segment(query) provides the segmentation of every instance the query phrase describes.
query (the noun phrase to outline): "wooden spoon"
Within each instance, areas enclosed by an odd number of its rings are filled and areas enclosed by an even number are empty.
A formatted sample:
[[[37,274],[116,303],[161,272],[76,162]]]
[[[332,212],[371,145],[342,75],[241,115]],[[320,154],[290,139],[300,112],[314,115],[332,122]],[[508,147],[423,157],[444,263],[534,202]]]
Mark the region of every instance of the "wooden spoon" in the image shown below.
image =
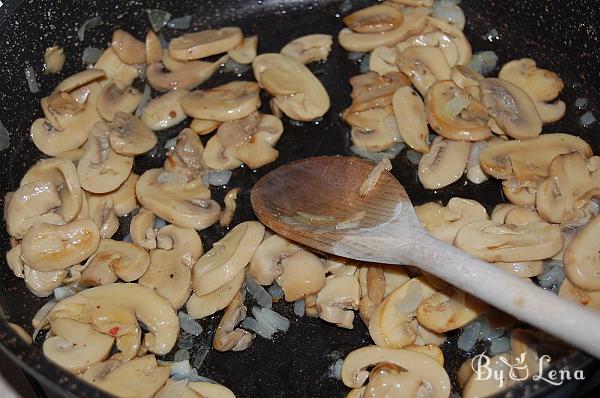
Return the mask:
[[[366,196],[359,195],[359,187],[373,167],[373,163],[354,157],[317,157],[297,161],[283,166],[269,173],[256,184],[251,195],[253,209],[261,222],[284,237],[321,251],[352,259],[390,264],[410,264],[436,276],[500,309],[593,355],[600,359],[600,315],[559,297],[511,274],[479,260],[464,252],[427,234],[419,222],[406,192],[400,183],[387,170],[382,174],[374,189]]]

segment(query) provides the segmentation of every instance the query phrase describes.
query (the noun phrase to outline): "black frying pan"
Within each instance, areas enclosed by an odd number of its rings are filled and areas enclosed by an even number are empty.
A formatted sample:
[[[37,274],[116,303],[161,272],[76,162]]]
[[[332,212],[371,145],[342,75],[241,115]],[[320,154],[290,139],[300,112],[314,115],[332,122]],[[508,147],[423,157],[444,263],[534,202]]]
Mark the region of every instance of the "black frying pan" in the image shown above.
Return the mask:
[[[0,173],[1,195],[16,188],[23,173],[41,157],[27,134],[31,122],[41,115],[39,99],[48,94],[61,79],[81,69],[80,53],[87,46],[106,47],[115,28],[122,27],[143,38],[149,26],[144,8],[168,9],[174,16],[193,15],[193,27],[201,29],[231,25],[241,26],[245,34],[259,34],[259,52],[277,51],[292,38],[311,33],[329,33],[336,36],[342,25],[339,15],[366,5],[369,1],[309,1],[179,0],[175,1],[149,0],[68,1],[64,0],[5,0],[0,12],[0,119],[11,133],[10,147],[0,152]],[[577,124],[582,112],[573,106],[576,97],[589,97],[588,109],[600,117],[600,101],[598,97],[600,49],[599,4],[596,0],[545,1],[531,0],[464,0],[462,6],[467,17],[466,33],[475,50],[495,50],[502,62],[525,56],[534,58],[541,66],[558,72],[566,83],[562,99],[568,104],[566,117],[560,122],[546,127],[545,131],[579,134],[600,154],[600,136],[597,125],[585,129]],[[274,308],[293,320],[290,330],[271,341],[257,338],[249,350],[239,353],[210,352],[199,373],[223,383],[241,397],[342,397],[347,391],[341,382],[328,377],[328,366],[354,349],[372,343],[362,322],[357,316],[354,331],[343,330],[319,320],[305,317],[297,321],[289,304],[279,303]],[[296,159],[319,155],[349,154],[348,127],[341,123],[338,113],[350,104],[348,77],[359,73],[359,66],[348,59],[347,54],[336,43],[327,63],[309,65],[329,91],[333,106],[319,124],[293,125],[284,120],[285,132],[277,147],[281,155],[275,163],[256,171],[242,168],[235,171],[230,186],[242,187],[235,223],[254,218],[249,203],[250,190],[256,180],[273,168]],[[27,346],[8,328],[6,320],[22,325],[31,332],[30,320],[45,301],[30,294],[22,281],[13,276],[2,255],[0,270],[0,343],[11,358],[50,389],[62,395],[103,396],[99,392],[46,360],[38,345]],[[424,190],[418,183],[414,167],[403,152],[393,161],[393,172],[405,187],[415,204],[459,196],[479,200],[490,210],[502,200],[499,183],[490,182],[477,186],[460,181],[436,193]],[[57,43],[65,47],[67,56],[66,68],[60,76],[41,76],[42,55],[45,48]],[[556,362],[557,368],[584,369],[588,378],[596,367],[595,361],[578,351]],[[449,341],[443,347],[452,379],[466,354],[456,350],[456,334],[450,333]],[[542,396],[556,389],[546,383],[530,382],[515,387],[507,396]],[[83,21],[100,14],[106,24],[87,33],[83,45],[78,41],[75,30]],[[136,160],[135,172],[163,165],[164,151],[160,150]],[[24,69],[28,65],[34,66],[42,86],[41,94],[31,95],[25,82]],[[217,226],[201,232],[206,249],[225,234],[225,230]],[[209,80],[204,86],[214,86],[236,78],[231,74],[221,74]],[[2,222],[0,236],[2,254],[11,246]],[[180,127],[160,135],[159,148],[179,131]],[[501,39],[489,43],[483,36],[494,27]],[[568,397],[577,386],[571,383],[557,393]],[[220,317],[201,322],[208,329],[214,329]],[[181,33],[167,29],[163,31],[168,39]],[[220,202],[225,191],[217,188],[213,194]],[[123,220],[120,233],[128,229],[128,220]],[[250,71],[243,76],[252,80]],[[486,347],[478,345],[477,353]]]

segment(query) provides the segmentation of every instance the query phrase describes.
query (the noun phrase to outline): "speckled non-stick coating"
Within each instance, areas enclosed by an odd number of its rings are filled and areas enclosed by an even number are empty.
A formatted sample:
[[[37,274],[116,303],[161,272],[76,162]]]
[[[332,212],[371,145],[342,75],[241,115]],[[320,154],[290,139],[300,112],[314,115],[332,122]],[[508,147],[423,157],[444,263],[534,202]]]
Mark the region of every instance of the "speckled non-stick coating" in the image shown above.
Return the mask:
[[[63,78],[81,68],[80,54],[86,46],[105,47],[114,28],[121,26],[142,38],[148,28],[145,8],[163,8],[178,16],[192,14],[194,29],[234,25],[242,27],[245,34],[259,34],[260,52],[277,51],[290,39],[308,33],[337,33],[342,26],[340,15],[369,2],[363,1],[245,1],[239,0],[169,1],[100,1],[30,0],[25,2],[5,1],[0,13],[0,119],[11,134],[11,147],[0,152],[1,195],[16,188],[25,170],[41,157],[30,140],[28,131],[31,122],[42,114],[38,102]],[[511,1],[473,0],[461,3],[467,17],[466,33],[475,50],[496,50],[502,63],[516,57],[532,57],[542,66],[558,72],[567,84],[561,97],[567,104],[567,115],[561,122],[545,127],[545,131],[573,133],[581,136],[600,153],[600,137],[597,123],[586,129],[577,125],[583,110],[575,109],[574,102],[577,97],[589,97],[588,109],[600,117],[600,105],[597,92],[599,86],[599,8],[596,0],[547,1],[525,0]],[[328,366],[354,349],[371,343],[366,329],[357,316],[354,331],[343,330],[316,319],[294,317],[290,304],[278,303],[274,307],[292,320],[290,330],[269,341],[257,337],[249,350],[239,353],[210,352],[199,372],[227,385],[240,397],[341,397],[347,392],[342,383],[328,377]],[[358,67],[336,43],[328,62],[309,65],[330,92],[333,106],[320,123],[295,126],[284,120],[285,132],[277,147],[281,155],[276,162],[257,171],[243,168],[236,170],[229,187],[242,187],[235,223],[253,218],[249,202],[249,193],[254,182],[272,168],[295,159],[318,155],[349,154],[348,127],[341,123],[338,115],[349,103],[348,77],[358,73]],[[38,346],[28,347],[7,328],[6,320],[22,325],[29,331],[31,317],[45,301],[30,294],[21,280],[13,276],[2,255],[0,274],[0,306],[6,318],[0,321],[0,340],[4,348],[29,370],[60,391],[88,397],[102,395],[45,360]],[[431,200],[445,201],[454,196],[477,199],[490,209],[502,200],[499,184],[493,181],[477,186],[461,181],[436,193],[425,190],[418,184],[414,166],[407,160],[405,150],[393,161],[394,171],[416,205]],[[60,76],[42,76],[42,55],[45,48],[58,43],[66,49],[67,65]],[[452,376],[456,368],[467,355],[454,349],[455,334],[450,333],[450,343],[443,346]],[[106,24],[87,33],[83,44],[77,40],[76,29],[83,21],[100,14]],[[42,87],[41,94],[33,95],[28,92],[23,70],[28,64],[34,67]],[[136,172],[161,165],[165,151],[160,150],[136,160]],[[563,359],[557,366],[591,368],[595,363],[580,352]],[[549,385],[530,382],[505,395],[518,396],[547,392]],[[201,232],[206,249],[227,232],[221,227],[214,227]],[[202,86],[210,87],[235,78],[232,74],[220,74]],[[3,254],[10,245],[2,223],[0,239]],[[493,28],[497,29],[500,39],[489,42],[484,36]],[[218,322],[219,314],[203,324],[210,333]],[[159,134],[161,145],[176,133],[178,129]],[[221,201],[226,189],[215,189],[214,196]],[[167,38],[179,35],[178,31],[164,29]],[[243,76],[252,79],[250,71]]]

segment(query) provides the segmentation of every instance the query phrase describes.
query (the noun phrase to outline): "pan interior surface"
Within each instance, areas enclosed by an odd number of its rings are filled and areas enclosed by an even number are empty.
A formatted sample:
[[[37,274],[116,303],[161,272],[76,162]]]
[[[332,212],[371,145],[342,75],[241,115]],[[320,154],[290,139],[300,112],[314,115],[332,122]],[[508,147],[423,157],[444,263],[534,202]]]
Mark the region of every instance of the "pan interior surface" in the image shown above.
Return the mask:
[[[192,15],[192,28],[196,30],[227,26],[240,26],[246,35],[259,34],[259,53],[277,52],[293,38],[312,33],[328,33],[336,37],[342,26],[341,17],[350,11],[368,5],[369,1],[245,1],[241,0],[123,1],[118,0],[79,2],[41,0],[9,2],[0,11],[0,120],[10,133],[10,147],[0,152],[0,172],[1,196],[15,189],[26,170],[42,157],[27,134],[32,121],[42,115],[38,100],[49,94],[59,81],[81,69],[81,52],[88,46],[106,48],[114,29],[123,28],[143,38],[149,26],[145,10],[151,8],[167,10],[174,16]],[[561,99],[567,103],[567,114],[560,122],[546,126],[544,132],[563,132],[580,136],[600,153],[600,138],[596,123],[587,129],[579,124],[580,115],[587,110],[600,116],[600,102],[595,90],[600,84],[597,66],[600,44],[599,12],[594,0],[541,2],[480,0],[461,3],[467,19],[465,32],[475,51],[493,50],[498,54],[501,64],[515,58],[527,57],[535,59],[540,66],[557,72],[566,83]],[[211,349],[197,372],[226,385],[239,397],[266,397],[343,396],[348,390],[330,375],[330,366],[356,348],[371,344],[368,332],[357,315],[353,330],[344,330],[314,318],[294,316],[291,305],[280,301],[273,308],[291,320],[291,329],[271,340],[256,338],[250,349],[240,352],[219,353]],[[284,134],[277,146],[280,155],[276,162],[255,171],[245,167],[235,170],[229,187],[213,189],[213,198],[222,203],[224,194],[233,187],[241,188],[234,224],[254,218],[250,205],[250,190],[258,179],[272,169],[294,160],[319,155],[350,155],[349,129],[338,116],[350,103],[349,77],[360,73],[360,63],[349,58],[336,42],[327,62],[308,65],[323,83],[332,98],[332,108],[319,122],[298,124],[284,119]],[[415,166],[408,160],[405,149],[393,162],[393,172],[406,189],[415,205],[434,200],[446,202],[454,196],[479,200],[489,211],[503,200],[497,180],[479,185],[467,184],[464,179],[438,192],[424,190],[416,177]],[[13,334],[4,320],[0,322],[0,342],[31,370],[44,376],[60,389],[81,396],[102,396],[99,392],[72,377],[47,361],[38,347],[28,347]],[[47,300],[34,297],[10,270],[3,255],[0,273],[0,308],[6,320],[23,326],[31,333],[31,318]],[[44,49],[58,43],[64,47],[67,56],[66,69],[58,76],[41,75]],[[161,166],[165,157],[164,144],[182,129],[181,125],[159,135],[159,145],[149,154],[136,159],[135,172]],[[219,314],[201,322],[206,331],[195,340],[190,363],[211,345],[211,337],[220,318]],[[451,378],[468,354],[456,349],[457,334],[449,333],[449,340],[443,347]],[[85,20],[98,15],[102,16],[104,24],[87,33],[83,42],[78,41],[76,30]],[[23,69],[30,64],[37,72],[42,92],[33,96],[27,87]],[[550,385],[526,383],[512,390],[513,397],[545,393]],[[226,229],[214,226],[200,233],[206,250],[227,233]],[[556,366],[587,367],[593,362],[584,355],[576,352]],[[200,87],[210,87],[241,78],[231,73],[219,73]],[[2,224],[0,238],[3,254],[10,248],[9,238]],[[589,98],[586,110],[577,109],[574,104],[579,97]],[[166,29],[162,31],[167,39],[180,35],[181,31]],[[121,221],[120,237],[128,231],[128,220]],[[241,79],[254,80],[251,70],[242,74]],[[263,111],[269,112],[267,97],[263,97]],[[475,347],[480,353],[485,344]]]

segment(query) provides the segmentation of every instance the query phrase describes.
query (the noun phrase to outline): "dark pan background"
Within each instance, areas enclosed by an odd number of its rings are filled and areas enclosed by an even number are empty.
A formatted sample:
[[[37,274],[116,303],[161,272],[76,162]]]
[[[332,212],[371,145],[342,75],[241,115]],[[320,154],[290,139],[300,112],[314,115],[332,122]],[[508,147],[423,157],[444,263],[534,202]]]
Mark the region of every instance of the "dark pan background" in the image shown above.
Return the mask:
[[[336,36],[342,25],[340,16],[370,3],[366,1],[246,1],[242,0],[104,1],[29,0],[7,2],[0,10],[0,119],[11,134],[10,147],[0,152],[0,177],[1,195],[16,188],[24,172],[42,156],[29,139],[29,125],[42,114],[38,102],[63,78],[81,69],[81,52],[86,46],[106,47],[115,28],[125,28],[143,39],[149,26],[145,8],[168,9],[174,16],[193,15],[193,29],[202,29],[232,25],[240,26],[246,35],[259,33],[259,52],[276,52],[292,38],[311,33],[328,33]],[[567,116],[560,122],[546,127],[545,132],[562,132],[580,135],[600,153],[598,122],[587,129],[578,125],[579,116],[590,109],[600,118],[599,87],[599,2],[595,0],[546,1],[532,0],[505,1],[465,0],[461,5],[467,17],[466,33],[475,51],[494,50],[499,54],[501,64],[514,58],[531,57],[542,67],[557,71],[566,83],[561,97],[567,104]],[[277,303],[274,308],[292,320],[288,333],[278,335],[271,341],[257,337],[250,349],[240,353],[221,353],[211,350],[199,373],[227,385],[240,397],[276,397],[343,396],[348,390],[338,381],[328,377],[328,367],[354,349],[371,343],[368,332],[357,315],[353,331],[340,329],[317,319],[294,317],[291,304]],[[349,77],[359,73],[359,68],[336,43],[327,62],[309,66],[326,87],[332,99],[332,108],[319,123],[305,123],[299,126],[284,120],[285,132],[277,147],[281,155],[276,162],[257,171],[241,168],[236,170],[228,187],[213,190],[215,198],[220,201],[227,190],[237,186],[242,188],[235,223],[254,218],[249,203],[250,189],[259,177],[277,166],[296,159],[319,155],[349,154],[348,127],[341,123],[338,113],[349,105]],[[102,396],[98,392],[46,361],[38,346],[28,347],[7,327],[6,320],[22,325],[30,332],[30,320],[46,300],[35,298],[6,266],[2,255],[0,267],[0,308],[5,316],[0,321],[0,339],[3,348],[46,384],[65,394],[83,396]],[[393,162],[393,172],[405,187],[416,205],[433,200],[445,201],[454,196],[472,198],[484,203],[488,210],[503,200],[498,182],[493,181],[477,186],[462,180],[438,192],[425,191],[418,183],[415,170],[403,151]],[[41,74],[43,49],[58,43],[66,49],[67,59],[65,70],[58,76],[45,76]],[[160,134],[159,149],[136,160],[135,171],[161,166],[164,159],[163,143],[180,131],[181,127]],[[585,368],[588,375],[596,363],[581,353],[575,353],[556,364],[560,367]],[[100,14],[106,24],[87,33],[83,44],[77,40],[76,29],[83,21]],[[469,355],[459,352],[449,343],[443,346],[453,379],[457,366]],[[35,96],[28,91],[24,74],[27,64],[37,71],[42,92]],[[549,385],[530,382],[509,393],[513,396],[547,393]],[[217,226],[201,232],[206,250],[227,231]],[[210,336],[220,318],[220,314],[202,322],[206,332],[196,342],[197,347]],[[237,78],[232,73],[216,75],[200,87],[211,87]],[[0,236],[2,254],[11,246],[2,221]],[[574,102],[577,97],[589,97],[587,110],[576,109]],[[484,36],[493,28],[497,29],[500,39],[489,41]],[[167,39],[179,35],[180,31],[163,29]],[[127,231],[128,220],[123,220],[121,232]],[[457,335],[450,333],[450,342],[455,341]],[[242,77],[253,80],[250,71]],[[266,96],[262,110],[268,111]],[[485,347],[480,344],[473,353]]]

